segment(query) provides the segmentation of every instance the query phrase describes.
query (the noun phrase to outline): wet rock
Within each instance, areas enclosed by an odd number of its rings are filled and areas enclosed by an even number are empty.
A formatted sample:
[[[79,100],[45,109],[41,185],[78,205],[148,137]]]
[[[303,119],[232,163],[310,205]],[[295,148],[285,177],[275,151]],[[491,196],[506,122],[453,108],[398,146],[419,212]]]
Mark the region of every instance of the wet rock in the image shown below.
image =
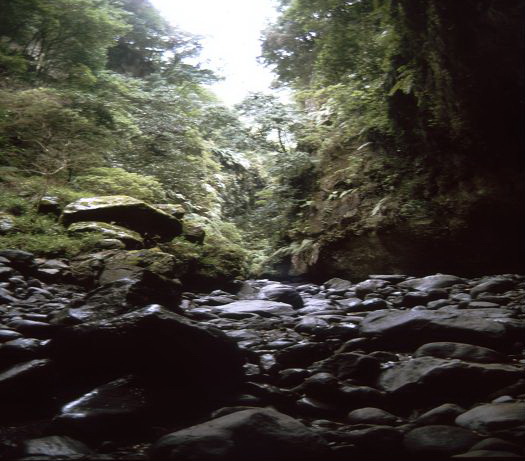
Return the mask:
[[[338,391],[338,381],[336,377],[330,373],[317,373],[304,380],[302,384],[294,390],[296,391],[303,392],[306,396],[320,399],[324,401],[333,401]]]
[[[20,338],[24,335],[16,331],[9,329],[2,328],[1,330],[0,328],[0,343],[2,343]]]
[[[90,221],[82,221],[71,224],[68,229],[68,233],[75,235],[86,233],[92,233],[100,235],[108,239],[117,239],[124,243],[125,247],[128,249],[138,249],[142,248],[144,243],[141,235],[137,232],[132,231],[121,226],[102,222]]]
[[[352,284],[353,283],[348,280],[343,279],[339,278],[332,278],[324,282],[324,286],[328,289],[329,289],[340,291],[344,291],[349,290],[352,288]]]
[[[362,354],[350,352],[348,353],[338,353],[326,359],[318,365],[319,369],[323,371],[327,371],[333,373],[339,380],[354,379],[363,383],[373,382],[380,373],[380,361],[375,358]]]
[[[294,330],[300,333],[315,334],[329,327],[329,323],[326,321],[320,318],[312,316],[304,316],[298,323],[295,327]]]
[[[302,308],[304,304],[302,299],[298,292],[292,287],[287,286],[283,285],[269,285],[262,288],[258,295],[259,299],[274,301],[285,303],[290,305],[296,309]]]
[[[396,416],[384,410],[377,408],[369,407],[365,407],[354,410],[349,413],[347,417],[347,421],[351,424],[363,424],[386,425],[394,425],[398,424],[403,421]]]
[[[399,430],[390,426],[383,426],[379,425],[346,431],[344,437],[345,441],[354,445],[358,450],[356,457],[357,459],[364,458],[372,458],[390,459],[398,457],[403,454],[402,447],[403,433]]]
[[[437,342],[435,343],[429,343],[422,346],[415,351],[414,357],[431,356],[439,358],[454,359],[458,359],[471,362],[483,363],[506,362],[507,358],[501,354],[491,349],[462,343],[442,342]]]
[[[471,447],[469,451],[484,450],[498,451],[502,451],[519,454],[519,455],[523,454],[523,447],[517,444],[495,437],[491,437],[482,440]]]
[[[48,339],[53,337],[55,330],[55,326],[50,324],[46,322],[29,320],[23,319],[17,319],[9,322],[8,326],[24,335],[24,336],[41,339]]]
[[[316,434],[295,419],[271,409],[266,408],[245,410],[227,415],[165,436],[156,442],[152,448],[151,457],[155,460],[205,460],[243,461],[248,459],[258,461],[273,459],[282,461],[323,459],[329,452],[326,443]]]
[[[426,305],[430,301],[430,297],[427,292],[421,291],[416,292],[409,292],[404,295],[402,299],[402,305],[405,307],[412,307],[420,305]]]
[[[420,278],[410,279],[399,283],[398,286],[404,288],[410,288],[421,291],[427,291],[432,289],[449,287],[458,284],[464,283],[466,281],[459,277],[452,275],[440,274]]]
[[[291,346],[280,351],[276,354],[277,361],[285,368],[304,368],[319,360],[322,360],[330,355],[330,350],[326,344],[318,343],[302,343]]]
[[[379,311],[370,313],[360,324],[360,331],[362,335],[379,338],[390,347],[396,347],[408,349],[432,342],[458,342],[498,349],[507,347],[525,333],[523,323],[509,318],[509,314],[500,309],[490,313],[486,310],[482,313],[474,309],[454,309],[446,310],[442,308],[436,311],[422,310],[412,310],[408,311],[398,310]],[[405,334],[409,330],[411,334]]]
[[[301,368],[290,368],[283,370],[279,371],[279,378],[278,385],[286,388],[290,387],[294,387],[302,383],[305,378],[309,376],[308,370]]]
[[[506,451],[500,450],[472,450],[465,453],[460,454],[452,456],[452,458],[469,458],[473,459],[490,458],[502,459],[515,458],[523,458],[521,454],[517,454],[513,452]]]
[[[446,403],[432,409],[424,413],[417,418],[415,422],[418,425],[453,425],[457,416],[458,416],[466,411],[465,409],[455,404],[450,403]]]
[[[514,280],[506,277],[492,277],[473,287],[470,291],[470,293],[473,298],[477,298],[480,294],[484,293],[499,294],[513,289],[516,283]]]
[[[388,304],[387,303],[384,299],[380,298],[368,298],[362,302],[359,308],[362,311],[369,312],[388,308]]]
[[[0,405],[2,409],[0,416],[0,421],[8,424],[11,419],[17,420],[28,418],[41,417],[49,411],[53,411],[55,403],[52,399],[54,385],[56,377],[53,363],[48,359],[37,359],[17,364],[0,372]]]
[[[423,401],[430,403],[445,399],[452,403],[471,402],[517,380],[521,375],[521,370],[514,366],[498,364],[482,364],[440,359],[432,357],[420,357],[396,363],[381,373],[378,382],[381,389],[398,395],[406,405],[413,405]]]
[[[345,385],[340,388],[339,392],[339,396],[346,409],[347,408],[362,408],[363,405],[378,406],[382,406],[385,402],[385,393],[382,392],[374,388],[367,386]]]
[[[479,436],[465,429],[459,427],[443,425],[431,425],[414,429],[406,434],[402,443],[411,454],[421,456],[434,456],[447,457],[465,452],[467,450],[479,440]]]
[[[6,304],[15,303],[19,300],[16,299],[11,292],[5,289],[0,287],[0,305],[2,304]]]
[[[149,420],[148,416],[149,404],[146,391],[134,376],[127,376],[103,385],[96,388],[77,399],[65,405],[58,416],[54,418],[51,429],[52,431],[84,438],[101,438],[125,437],[145,431]]]
[[[223,306],[219,306],[215,307],[216,312],[223,313],[254,313],[262,315],[290,315],[295,312],[291,305],[281,302],[262,300],[244,300],[233,302]]]
[[[186,391],[188,396],[204,391],[204,395],[211,398],[236,387],[242,378],[242,367],[244,360],[236,344],[221,331],[213,327],[203,326],[154,304],[113,318],[94,321],[62,329],[52,343],[53,354],[59,361],[60,365],[70,373],[109,376],[117,374],[137,373],[152,380],[157,380],[178,390],[181,396]]]
[[[29,274],[33,272],[36,266],[35,262],[35,258],[33,254],[25,251],[14,249],[5,249],[0,251],[0,256],[9,260],[9,265],[15,269],[23,274]]]
[[[47,342],[32,338],[18,338],[4,343],[0,345],[0,367],[3,368],[10,366],[16,363],[44,357],[47,349]]]
[[[456,424],[465,428],[481,432],[489,432],[525,425],[525,403],[517,402],[513,403],[504,403],[486,404],[475,407],[459,416],[455,420]]]
[[[338,406],[333,403],[320,400],[315,398],[309,397],[304,397],[297,400],[296,405],[299,412],[303,415],[318,418],[337,418],[341,416],[342,411],[341,407]]]
[[[353,298],[349,298],[338,300],[336,301],[337,305],[343,308],[345,312],[358,312],[362,311],[362,307],[363,301],[359,298],[355,298],[351,297]]]
[[[145,235],[157,236],[167,241],[182,233],[182,225],[180,221],[172,216],[139,200],[126,196],[105,196],[86,198],[81,199],[66,206],[62,212],[61,219],[66,226],[75,222],[86,221],[97,221],[113,223]]]
[[[18,451],[19,458],[31,460],[31,459],[40,460],[45,459],[51,460],[55,459],[68,460],[78,460],[87,459],[94,455],[93,451],[82,442],[66,436],[49,436],[25,440],[21,445]]]
[[[16,274],[15,270],[9,267],[1,266],[0,267],[0,281],[7,281]]]
[[[378,279],[390,282],[390,283],[397,284],[407,279],[407,275],[395,274],[375,274],[373,275],[369,275],[370,280],[371,279]]]
[[[89,292],[82,301],[77,301],[74,306],[64,309],[52,316],[50,322],[54,325],[72,325],[84,322],[89,322],[106,319],[126,313],[137,308],[153,304],[160,304],[174,312],[180,313],[183,311],[177,307],[180,300],[181,284],[145,270],[131,278],[116,281],[105,285]]]
[[[391,284],[388,281],[379,279],[369,279],[355,285],[354,289],[357,297],[364,299],[365,296],[370,293],[373,293]]]

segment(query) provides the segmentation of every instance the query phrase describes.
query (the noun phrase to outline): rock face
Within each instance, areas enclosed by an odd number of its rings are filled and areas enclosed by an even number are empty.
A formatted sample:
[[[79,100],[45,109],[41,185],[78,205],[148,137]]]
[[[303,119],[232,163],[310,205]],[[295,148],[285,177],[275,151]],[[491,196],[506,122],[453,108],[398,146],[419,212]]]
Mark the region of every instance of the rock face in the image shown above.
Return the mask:
[[[271,409],[258,408],[240,411],[164,436],[153,446],[152,458],[157,460],[178,460],[182,461],[199,459],[206,460],[242,461],[248,459],[258,461],[277,460],[281,461],[310,460],[318,460],[328,455],[329,451],[326,443],[323,439],[293,418]]]
[[[448,459],[472,456],[524,456],[525,394],[523,335],[525,324],[525,276],[510,275],[469,279],[439,274],[418,278],[395,274],[374,275],[357,284],[344,278],[320,285],[279,284],[268,280],[248,280],[229,291],[216,290],[209,293],[184,293],[172,278],[178,266],[156,249],[103,253],[91,258],[89,270],[116,279],[92,289],[63,283],[71,269],[67,261],[41,260],[28,253],[5,249],[0,254],[0,456],[4,459],[132,459],[296,461],[301,459],[336,461],[356,459]],[[264,298],[285,293],[301,299],[303,307]],[[43,269],[57,270],[54,276]]]
[[[66,225],[83,221],[97,221],[116,224],[139,233],[144,236],[157,236],[164,240],[169,240],[182,233],[182,223],[173,216],[140,200],[125,196],[99,196],[101,197],[84,198],[71,203],[64,208],[61,217],[62,222]]]

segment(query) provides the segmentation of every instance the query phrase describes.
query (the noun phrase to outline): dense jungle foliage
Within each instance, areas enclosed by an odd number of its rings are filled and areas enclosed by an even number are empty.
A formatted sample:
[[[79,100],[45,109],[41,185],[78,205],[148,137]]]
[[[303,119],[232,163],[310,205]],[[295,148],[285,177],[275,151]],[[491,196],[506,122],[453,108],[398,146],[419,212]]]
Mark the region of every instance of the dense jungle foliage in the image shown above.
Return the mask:
[[[453,187],[472,177],[482,192],[465,184],[466,195],[517,197],[523,190],[521,152],[523,144],[523,2],[515,0],[279,0],[280,17],[264,32],[262,60],[277,72],[277,85],[291,86],[296,104],[285,104],[270,94],[251,94],[234,108],[225,107],[205,86],[219,77],[194,62],[200,51],[199,38],[169,25],[147,0],[2,0],[0,19],[0,218],[14,221],[11,229],[0,234],[0,246],[23,248],[44,256],[72,256],[96,246],[96,237],[73,237],[51,216],[37,213],[43,197],[55,196],[63,205],[83,196],[124,194],[152,203],[179,203],[207,230],[204,245],[175,241],[171,250],[205,262],[207,269],[244,275],[269,272],[266,260],[289,267],[292,256],[313,251],[371,227],[368,221],[358,229],[348,224],[363,217],[338,216],[337,205],[359,194],[370,197],[372,212],[388,194],[397,194],[389,222],[379,227],[413,227],[413,218],[439,230],[441,239],[453,238],[454,223],[436,224],[436,218],[467,203]],[[514,244],[523,228],[520,198],[496,217]],[[487,221],[476,215],[456,226],[468,234],[472,222],[485,227]],[[510,189],[500,194],[501,178],[505,177]],[[487,200],[489,209],[500,202]]]

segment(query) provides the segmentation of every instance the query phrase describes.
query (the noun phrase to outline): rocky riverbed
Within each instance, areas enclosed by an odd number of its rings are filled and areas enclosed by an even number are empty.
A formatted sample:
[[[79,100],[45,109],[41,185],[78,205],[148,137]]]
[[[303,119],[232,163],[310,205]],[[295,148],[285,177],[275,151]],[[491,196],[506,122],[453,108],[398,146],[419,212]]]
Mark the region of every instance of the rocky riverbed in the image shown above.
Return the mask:
[[[445,459],[456,457],[524,458],[525,412],[525,276],[510,274],[468,279],[442,273],[419,278],[396,274],[374,275],[359,283],[333,278],[322,285],[250,280],[208,293],[185,293],[176,282],[163,279],[144,269],[89,289],[78,284],[66,260],[37,260],[31,254],[12,249],[0,252],[0,456],[4,459],[36,460],[129,459],[220,461],[274,460]]]

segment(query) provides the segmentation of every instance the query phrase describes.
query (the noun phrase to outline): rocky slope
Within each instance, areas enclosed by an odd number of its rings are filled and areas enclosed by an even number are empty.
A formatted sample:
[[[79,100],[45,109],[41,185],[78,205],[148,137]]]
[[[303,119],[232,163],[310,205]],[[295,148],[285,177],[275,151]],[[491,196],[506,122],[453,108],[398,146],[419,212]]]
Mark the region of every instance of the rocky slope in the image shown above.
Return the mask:
[[[172,278],[157,278],[149,266],[91,289],[74,284],[76,275],[66,260],[36,260],[31,254],[15,250],[0,251],[0,397],[2,401],[0,454],[5,459],[66,459],[281,460],[408,459],[466,457],[523,457],[525,424],[524,338],[525,334],[525,277],[511,274],[470,279],[440,274],[417,278],[401,275],[372,275],[358,284],[342,279],[331,279],[322,284],[286,284],[264,280],[249,280],[226,291],[183,293]],[[154,283],[170,284],[172,291],[161,290]]]

